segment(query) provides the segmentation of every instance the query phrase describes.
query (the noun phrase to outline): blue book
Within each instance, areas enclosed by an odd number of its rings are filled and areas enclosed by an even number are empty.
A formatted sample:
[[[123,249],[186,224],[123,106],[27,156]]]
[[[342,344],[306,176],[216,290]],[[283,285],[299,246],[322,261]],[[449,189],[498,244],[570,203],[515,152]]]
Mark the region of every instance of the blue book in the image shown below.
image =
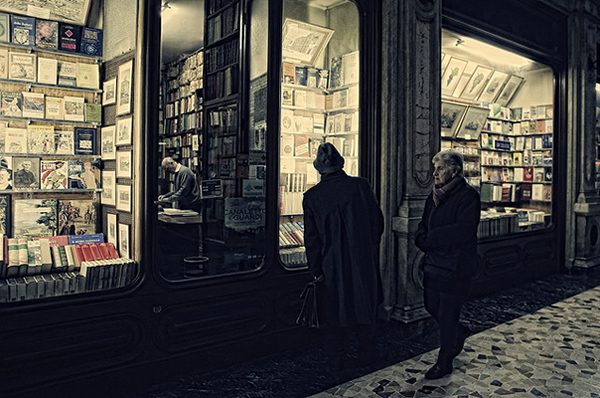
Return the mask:
[[[98,243],[104,243],[104,233],[95,233],[93,234],[71,235],[68,236],[69,245],[83,244]]]
[[[82,27],[81,32],[81,40],[80,49],[81,53],[96,56],[102,56],[102,46],[103,34],[101,29],[92,28],[86,27]]]
[[[92,155],[96,154],[97,142],[97,129],[88,127],[74,127],[74,153],[77,154],[88,155]]]
[[[12,43],[21,45],[34,46],[35,44],[35,18],[26,16],[15,15],[11,15],[12,23]]]

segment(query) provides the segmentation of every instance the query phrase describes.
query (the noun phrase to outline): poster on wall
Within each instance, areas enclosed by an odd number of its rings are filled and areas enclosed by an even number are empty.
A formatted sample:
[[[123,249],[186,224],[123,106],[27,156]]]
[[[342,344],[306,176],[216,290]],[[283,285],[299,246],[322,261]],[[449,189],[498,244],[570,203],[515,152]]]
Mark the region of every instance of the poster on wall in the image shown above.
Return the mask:
[[[0,0],[0,11],[3,11],[16,14],[22,14],[47,19],[73,23],[81,25],[86,25],[88,15],[90,7],[91,0],[30,0],[26,1],[8,0]]]
[[[292,19],[286,18],[283,26],[282,35],[282,59],[292,62],[314,65],[317,58],[323,51],[329,42],[334,32],[333,30],[323,27]]]
[[[263,200],[258,199],[227,197],[229,198],[225,198],[225,206],[224,217],[225,227],[232,229],[239,232],[249,232],[265,226],[266,202]]]

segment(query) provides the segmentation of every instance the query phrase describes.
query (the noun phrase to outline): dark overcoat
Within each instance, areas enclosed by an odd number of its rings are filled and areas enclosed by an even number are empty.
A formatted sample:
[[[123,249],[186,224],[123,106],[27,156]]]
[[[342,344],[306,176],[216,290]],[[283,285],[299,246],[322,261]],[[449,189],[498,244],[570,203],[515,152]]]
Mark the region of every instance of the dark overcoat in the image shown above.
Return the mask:
[[[323,175],[319,183],[305,192],[303,202],[306,251],[310,273],[315,277],[323,275],[327,293],[329,313],[338,316],[337,323],[341,326],[348,326],[360,324],[375,324],[377,309],[380,299],[380,278],[377,251],[384,224],[383,215],[368,180],[360,177],[350,177],[342,170]]]
[[[460,292],[469,288],[471,278],[477,263],[477,231],[480,218],[481,209],[479,193],[464,180],[449,193],[449,195],[437,208],[434,203],[432,194],[426,199],[424,211],[415,235],[415,245],[425,253],[424,263],[425,283],[427,287],[442,291]]]

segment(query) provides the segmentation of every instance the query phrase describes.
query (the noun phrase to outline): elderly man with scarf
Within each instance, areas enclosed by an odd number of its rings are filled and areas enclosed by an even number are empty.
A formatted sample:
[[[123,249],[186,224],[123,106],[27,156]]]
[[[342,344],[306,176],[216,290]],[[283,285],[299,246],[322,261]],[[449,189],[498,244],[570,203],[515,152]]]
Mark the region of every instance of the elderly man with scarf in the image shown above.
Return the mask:
[[[440,349],[436,363],[424,376],[428,379],[438,379],[452,372],[452,361],[462,350],[464,342],[470,331],[459,322],[461,308],[468,295],[472,275],[477,265],[477,231],[480,218],[480,198],[478,192],[467,183],[463,175],[463,159],[460,153],[450,150],[440,152],[433,157],[434,170],[433,174],[435,186],[426,200],[423,215],[415,235],[415,245],[426,254],[423,261],[424,269],[424,296],[425,308],[438,323],[440,328]]]
[[[323,280],[326,292],[324,325],[328,330],[330,359],[337,370],[348,366],[349,335],[355,333],[358,340],[359,366],[368,366],[378,359],[376,334],[377,309],[382,299],[378,259],[378,244],[383,231],[384,223],[383,215],[370,184],[365,178],[348,176],[343,170],[344,159],[330,142],[320,145],[313,165],[321,175],[320,182],[305,192],[303,201],[306,251],[309,269],[315,279]]]

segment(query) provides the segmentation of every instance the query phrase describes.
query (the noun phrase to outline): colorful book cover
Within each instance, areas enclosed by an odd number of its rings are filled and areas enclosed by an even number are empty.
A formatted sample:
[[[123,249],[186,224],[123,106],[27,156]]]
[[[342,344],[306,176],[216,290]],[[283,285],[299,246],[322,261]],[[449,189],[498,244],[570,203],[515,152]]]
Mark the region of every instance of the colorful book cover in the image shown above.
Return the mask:
[[[69,162],[69,168],[68,185],[69,189],[96,189],[101,188],[101,169],[100,160],[96,160],[92,161],[88,160],[73,160]]]
[[[80,51],[85,54],[101,57],[102,53],[103,33],[101,29],[92,28],[88,27],[82,27],[81,32],[81,36]]]
[[[38,118],[43,119],[45,114],[45,106],[44,95],[43,93],[29,92],[22,92],[23,117],[30,118]]]
[[[35,40],[35,44],[37,47],[49,49],[58,49],[58,27],[59,25],[57,21],[54,21],[39,19],[36,20]]]
[[[78,200],[60,200],[58,203],[58,235],[78,235],[95,234],[96,230],[96,205],[92,199],[82,199]]]
[[[68,240],[69,238],[69,244],[73,245],[84,244],[102,243],[105,242],[103,233],[88,233],[90,234],[74,235],[69,235]]]
[[[5,116],[22,117],[22,96],[21,92],[1,91],[1,99],[0,110],[2,115]]]
[[[36,54],[27,54],[23,53],[9,52],[9,78],[15,80],[19,80],[32,82],[36,82]]]
[[[17,15],[11,15],[12,29],[12,43],[21,45],[30,46],[35,46],[35,18],[33,17]]]
[[[42,125],[29,125],[27,129],[28,139],[28,152],[31,154],[42,154],[46,155],[55,153],[55,135],[54,126]]]
[[[56,145],[55,153],[58,154],[70,154],[70,155],[74,154],[74,134],[73,130],[60,130],[55,132],[55,147]]]
[[[100,124],[102,119],[102,108],[101,104],[89,103],[85,103],[85,108],[84,117],[86,122],[92,123],[96,123]]]
[[[10,234],[11,228],[10,222],[11,218],[11,194],[0,194],[0,234],[6,235]]]
[[[10,42],[10,18],[9,14],[5,13],[0,13],[0,42]]]
[[[14,204],[13,231],[12,236],[16,238],[29,238],[52,235],[56,235],[57,223],[57,199],[15,199]]]
[[[39,189],[40,159],[32,157],[19,157],[15,156],[13,159],[13,189],[26,190]]]
[[[74,52],[80,52],[80,44],[81,26],[61,22],[59,25],[59,50]]]
[[[40,165],[40,189],[51,190],[67,189],[68,185],[68,162],[60,160],[46,160],[42,159]]]
[[[81,127],[74,127],[74,153],[77,154],[88,155],[92,155],[96,154],[97,148],[97,128]]]
[[[0,159],[0,190],[12,190],[12,157],[8,156],[2,156]]]

